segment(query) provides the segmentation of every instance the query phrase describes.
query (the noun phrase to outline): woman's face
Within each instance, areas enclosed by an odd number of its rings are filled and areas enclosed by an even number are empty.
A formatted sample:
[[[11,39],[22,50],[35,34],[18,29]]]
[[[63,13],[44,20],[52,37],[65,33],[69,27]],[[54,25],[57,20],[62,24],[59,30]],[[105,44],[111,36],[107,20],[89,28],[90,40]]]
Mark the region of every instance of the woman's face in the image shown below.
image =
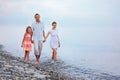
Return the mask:
[[[32,32],[31,28],[28,28],[28,33],[31,33]]]
[[[52,27],[54,30],[57,26],[57,24],[53,24]]]

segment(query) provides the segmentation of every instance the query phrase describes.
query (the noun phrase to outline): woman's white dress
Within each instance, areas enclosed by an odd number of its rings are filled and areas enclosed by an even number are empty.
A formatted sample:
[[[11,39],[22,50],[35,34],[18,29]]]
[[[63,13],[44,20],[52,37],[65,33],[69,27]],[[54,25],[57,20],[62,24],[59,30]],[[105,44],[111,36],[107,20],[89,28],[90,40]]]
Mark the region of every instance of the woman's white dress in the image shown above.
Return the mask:
[[[58,48],[58,32],[55,28],[55,30],[52,29],[49,31],[51,35],[50,46],[52,48]]]

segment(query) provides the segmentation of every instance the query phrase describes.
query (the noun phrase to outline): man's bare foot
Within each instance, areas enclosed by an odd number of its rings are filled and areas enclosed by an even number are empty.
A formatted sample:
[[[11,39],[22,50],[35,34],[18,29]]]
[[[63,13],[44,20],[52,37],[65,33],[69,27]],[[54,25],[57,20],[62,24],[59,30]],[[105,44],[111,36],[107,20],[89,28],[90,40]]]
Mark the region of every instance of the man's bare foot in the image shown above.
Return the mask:
[[[58,60],[56,59],[52,59],[56,62]]]
[[[52,60],[54,60],[54,57],[52,55]]]
[[[37,62],[40,64],[40,61]]]

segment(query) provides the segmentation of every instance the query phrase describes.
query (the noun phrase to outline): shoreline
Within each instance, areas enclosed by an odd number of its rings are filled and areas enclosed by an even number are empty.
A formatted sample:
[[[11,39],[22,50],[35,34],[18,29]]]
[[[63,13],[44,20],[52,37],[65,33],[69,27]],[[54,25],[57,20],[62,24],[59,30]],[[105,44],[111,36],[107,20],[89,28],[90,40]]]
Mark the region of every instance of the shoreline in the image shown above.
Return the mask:
[[[28,64],[29,63],[24,63],[22,59],[21,58],[10,55],[8,52],[4,51],[0,51],[0,80],[72,80],[74,79],[67,77],[69,76],[65,76],[65,74],[61,74],[57,72],[50,70],[45,67],[42,67],[41,64],[37,65],[32,63]]]
[[[24,63],[22,58],[20,57],[14,56],[9,52],[5,50],[4,51],[4,46],[0,45],[0,80],[120,80],[120,76],[115,75],[117,76],[104,72],[101,72],[97,70],[93,69],[86,68],[82,67],[78,68],[70,65],[61,60],[59,60],[55,62],[54,62],[50,59],[44,60],[39,64],[38,65],[34,63],[34,59],[33,61],[32,59],[30,64],[26,63]]]

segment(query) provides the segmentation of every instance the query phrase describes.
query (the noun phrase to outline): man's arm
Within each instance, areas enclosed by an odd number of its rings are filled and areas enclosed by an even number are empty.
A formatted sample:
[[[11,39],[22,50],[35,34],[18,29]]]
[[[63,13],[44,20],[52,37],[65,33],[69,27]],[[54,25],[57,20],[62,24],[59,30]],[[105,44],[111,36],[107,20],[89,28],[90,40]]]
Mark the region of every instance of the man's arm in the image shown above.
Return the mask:
[[[45,40],[45,31],[43,29],[43,36]]]
[[[34,29],[33,24],[31,24],[32,32],[32,43],[34,43],[33,36]]]

